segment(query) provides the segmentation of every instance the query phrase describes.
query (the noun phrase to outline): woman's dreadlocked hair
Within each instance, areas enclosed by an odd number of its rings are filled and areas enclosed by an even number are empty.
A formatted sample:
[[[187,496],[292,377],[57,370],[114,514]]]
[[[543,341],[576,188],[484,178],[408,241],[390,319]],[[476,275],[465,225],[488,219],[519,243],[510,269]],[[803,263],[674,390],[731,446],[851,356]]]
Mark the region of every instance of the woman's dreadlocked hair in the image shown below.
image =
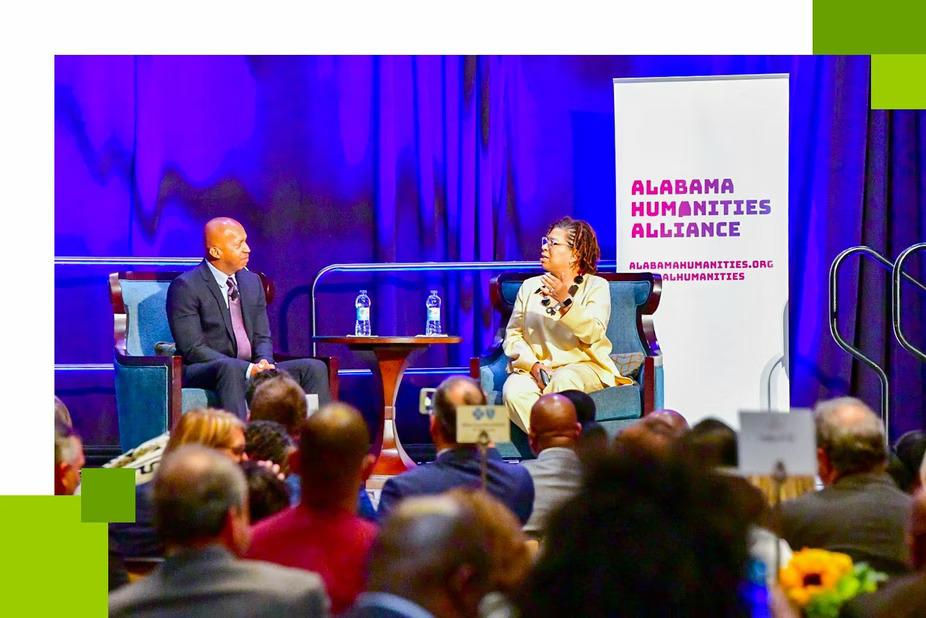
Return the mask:
[[[597,270],[597,264],[600,257],[600,250],[595,232],[586,221],[574,219],[569,216],[565,216],[551,225],[546,232],[548,234],[554,229],[558,228],[566,231],[569,244],[574,250],[577,258],[579,272],[585,274],[595,274]]]

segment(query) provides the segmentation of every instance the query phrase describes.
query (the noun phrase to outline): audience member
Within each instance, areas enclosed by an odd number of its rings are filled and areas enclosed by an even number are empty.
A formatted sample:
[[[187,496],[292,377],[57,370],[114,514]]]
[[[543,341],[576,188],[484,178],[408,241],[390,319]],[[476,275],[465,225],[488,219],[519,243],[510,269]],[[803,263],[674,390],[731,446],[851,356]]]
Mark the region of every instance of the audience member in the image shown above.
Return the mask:
[[[490,562],[490,575],[489,592],[480,604],[480,618],[493,618],[513,615],[514,609],[510,600],[524,581],[532,566],[533,552],[529,545],[529,541],[516,518],[506,506],[483,490],[468,488],[455,488],[447,494],[471,509],[487,539]]]
[[[285,375],[281,375],[263,382],[255,389],[250,406],[249,421],[266,420],[278,422],[285,427],[290,436],[298,438],[302,423],[307,419],[307,405],[305,393],[298,383],[293,379]]]
[[[163,458],[184,444],[198,444],[218,450],[237,464],[246,459],[244,425],[236,416],[222,410],[208,408],[188,411],[181,418],[171,432],[168,442],[163,450]],[[125,557],[137,558],[144,557],[159,557],[163,555],[164,548],[153,527],[153,516],[151,491],[153,486],[151,482],[136,485],[135,492],[136,517],[133,523],[110,523],[110,535],[120,547]]]
[[[889,458],[888,472],[902,491],[911,494],[916,493],[921,486],[919,471],[926,452],[926,431],[914,430],[903,434],[895,443]]]
[[[395,616],[399,617],[476,618],[480,601],[491,589],[491,561],[488,540],[473,511],[450,496],[412,497],[397,505],[385,521],[371,551],[367,591],[360,595],[348,616],[355,618]]]
[[[480,455],[475,445],[456,443],[456,407],[466,405],[486,405],[485,396],[476,380],[463,376],[452,376],[440,384],[434,395],[434,408],[430,420],[430,433],[438,452],[434,463],[421,465],[387,480],[382,490],[379,507],[380,518],[387,515],[401,499],[414,495],[438,494],[458,486],[479,486],[481,482]],[[495,448],[489,448],[487,458],[486,489],[500,500],[517,515],[522,524],[527,522],[533,506],[534,490],[529,473],[522,466],[505,463]]]
[[[910,513],[910,497],[902,492],[884,472],[886,457],[883,428],[880,419],[861,400],[845,397],[818,403],[815,412],[817,443],[818,474],[824,485],[824,489],[783,503],[781,509],[783,536],[793,548],[813,547],[846,553],[855,561],[865,561],[874,568],[893,575],[909,571],[908,552],[904,542],[904,528]]]
[[[631,445],[659,456],[667,456],[679,438],[690,430],[686,419],[675,410],[657,410],[648,414],[636,422],[623,429],[616,438],[617,445],[621,448]]]
[[[73,420],[67,407],[61,399],[56,396],[54,397],[55,403],[55,422],[63,425],[67,427],[73,428]]]
[[[253,375],[248,379],[245,397],[246,403],[249,409],[255,392],[260,385],[269,380],[280,376],[284,376],[292,378],[291,374],[285,370],[278,367],[264,370]]]
[[[276,465],[284,476],[290,474],[290,458],[296,448],[292,439],[287,432],[285,427],[278,422],[266,420],[257,420],[249,423],[245,430],[245,450],[249,460],[270,462]]]
[[[370,440],[366,425],[360,413],[345,403],[331,403],[304,421],[300,444],[300,460],[302,483],[301,503],[265,520],[255,527],[252,545],[247,557],[318,572],[324,580],[335,613],[340,613],[349,607],[363,586],[364,565],[376,534],[376,527],[357,516],[357,496],[359,488],[372,469],[374,457],[368,454]]]
[[[570,389],[561,392],[560,394],[569,399],[575,408],[576,416],[583,429],[595,422],[596,410],[596,405],[590,395],[582,391],[574,389]]]
[[[718,481],[717,477],[690,466],[670,455],[662,456],[629,443],[589,464],[584,482],[578,493],[550,516],[542,554],[518,597],[522,616],[538,617],[585,616],[748,616],[737,591],[747,572],[746,523],[728,486]]]
[[[241,464],[248,487],[248,501],[250,520],[252,525],[265,519],[277,513],[290,506],[290,496],[286,485],[271,469],[257,461],[246,461]]]
[[[80,483],[80,473],[85,461],[82,443],[80,438],[71,426],[55,421],[55,446],[54,450],[55,458],[54,485],[55,495],[73,495]]]
[[[772,531],[775,527],[769,505],[761,491],[738,473],[737,434],[730,426],[716,418],[706,418],[694,425],[691,430],[681,437],[676,446],[678,457],[687,465],[718,474],[718,481],[727,485],[738,503],[742,514],[750,526],[748,537],[748,547],[750,556],[756,567],[761,566],[767,584],[776,584],[778,568],[791,559],[792,551],[786,541],[777,537]],[[779,552],[776,558],[776,544]]]
[[[327,615],[328,605],[322,582],[316,574],[269,564],[237,559],[247,550],[250,534],[247,507],[247,485],[239,466],[214,450],[196,445],[186,445],[172,450],[165,458],[153,482],[153,498],[155,526],[166,547],[166,562],[139,582],[117,589],[110,597],[110,616],[220,616],[224,618],[239,616]]]
[[[893,580],[880,590],[872,594],[858,597],[849,603],[843,610],[843,615],[849,618],[859,617],[872,618],[918,618],[926,615],[926,491],[920,490],[913,499],[908,542],[913,565],[916,573]]]
[[[576,493],[581,483],[582,472],[580,462],[575,450],[582,428],[576,417],[576,410],[570,399],[561,394],[547,394],[541,396],[531,408],[529,441],[532,451],[537,455],[537,459],[521,462],[533,478],[534,498],[532,513],[523,530],[531,536],[538,539],[543,536],[548,514]]]

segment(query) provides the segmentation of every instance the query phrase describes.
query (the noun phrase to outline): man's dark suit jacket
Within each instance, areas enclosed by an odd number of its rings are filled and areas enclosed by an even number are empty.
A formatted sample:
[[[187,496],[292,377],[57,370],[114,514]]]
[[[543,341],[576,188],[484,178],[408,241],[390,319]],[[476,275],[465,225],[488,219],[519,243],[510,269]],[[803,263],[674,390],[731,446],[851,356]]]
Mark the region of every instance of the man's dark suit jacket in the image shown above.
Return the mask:
[[[199,266],[178,276],[169,287],[167,295],[167,310],[169,323],[178,351],[182,356],[184,364],[202,363],[237,356],[237,347],[229,311],[224,299],[224,293],[219,287],[205,259]],[[251,362],[258,363],[262,358],[273,363],[273,346],[271,337],[265,297],[260,277],[256,274],[244,269],[235,274],[239,291],[244,325],[252,347]]]
[[[822,491],[806,494],[796,499],[784,502],[781,509],[783,536],[795,551],[805,547],[818,548],[846,553],[856,562],[864,561],[874,568],[892,575],[909,573],[908,551],[905,541],[905,527],[909,519],[912,498],[898,489],[886,474],[854,474],[842,478]]]
[[[317,574],[258,561],[239,560],[223,547],[214,545],[203,549],[187,551],[167,558],[165,563],[140,581],[120,588],[109,596],[110,617],[131,616],[183,617],[194,616],[230,618],[241,616],[327,616],[329,605],[322,580]]]
[[[386,481],[381,494],[379,508],[380,521],[403,498],[410,496],[439,494],[456,487],[478,487],[482,483],[479,453],[475,448],[459,447],[440,454],[433,463],[421,465]],[[534,488],[530,474],[521,466],[505,462],[495,449],[488,449],[487,490],[507,506],[518,518],[522,525],[527,521],[533,508]]]
[[[844,606],[840,615],[846,618],[918,618],[926,616],[926,573],[918,573],[889,582],[880,590],[874,593],[857,597]]]

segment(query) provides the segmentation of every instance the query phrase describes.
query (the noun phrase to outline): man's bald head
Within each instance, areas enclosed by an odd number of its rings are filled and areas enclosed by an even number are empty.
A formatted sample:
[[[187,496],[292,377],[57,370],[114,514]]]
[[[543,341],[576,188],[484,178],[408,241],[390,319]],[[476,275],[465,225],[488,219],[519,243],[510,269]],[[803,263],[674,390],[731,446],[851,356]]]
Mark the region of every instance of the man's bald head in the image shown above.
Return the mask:
[[[300,442],[300,464],[303,500],[316,506],[327,506],[338,504],[348,498],[354,502],[365,472],[370,444],[368,428],[363,418],[357,410],[348,404],[336,401],[321,408],[304,422]]]
[[[876,414],[861,400],[849,396],[819,402],[814,410],[818,449],[821,455],[818,459],[821,476],[825,483],[835,482],[838,478],[851,474],[877,471],[885,464],[887,454],[884,437],[883,424]]]
[[[550,393],[540,397],[531,408],[530,421],[530,445],[535,454],[552,447],[574,448],[581,433],[581,426],[578,421],[575,407],[569,398],[560,394]]]
[[[638,448],[659,456],[667,455],[676,442],[690,429],[686,419],[676,411],[667,409],[654,411],[623,430],[618,436],[617,441],[619,445],[627,445]]]
[[[204,227],[204,242],[207,260],[219,270],[229,275],[233,274],[247,265],[250,252],[250,248],[246,242],[247,236],[245,229],[237,220],[227,217],[217,217],[208,221]]]
[[[434,397],[433,420],[442,435],[441,437],[449,443],[456,443],[456,408],[465,405],[486,405],[486,399],[479,383],[471,378],[464,376],[451,376],[443,381],[436,390]]]
[[[473,616],[480,600],[489,590],[490,560],[488,536],[473,512],[459,501],[448,495],[408,498],[399,503],[383,523],[370,554],[368,588],[370,592],[386,592],[414,601],[436,615],[459,616]]]

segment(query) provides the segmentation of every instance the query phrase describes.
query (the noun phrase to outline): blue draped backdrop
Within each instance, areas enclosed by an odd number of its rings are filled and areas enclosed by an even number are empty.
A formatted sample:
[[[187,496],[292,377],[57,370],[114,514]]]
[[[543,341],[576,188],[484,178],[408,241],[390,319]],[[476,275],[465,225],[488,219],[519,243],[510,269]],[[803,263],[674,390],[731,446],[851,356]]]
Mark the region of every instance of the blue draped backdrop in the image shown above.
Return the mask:
[[[588,219],[598,232],[604,258],[615,258],[615,189],[612,78],[644,76],[779,73],[791,74],[790,195],[790,352],[792,405],[808,406],[821,397],[853,392],[877,408],[880,394],[875,376],[834,345],[827,329],[826,274],[832,258],[845,247],[866,243],[892,259],[906,246],[926,239],[926,121],[923,111],[869,111],[869,61],[861,57],[222,57],[57,57],[55,63],[55,251],[58,256],[199,256],[203,221],[218,215],[232,215],[247,227],[253,252],[252,268],[271,274],[278,290],[270,315],[278,351],[306,354],[311,350],[310,285],[320,268],[338,262],[534,260],[547,223],[564,214]],[[317,334],[344,334],[352,329],[354,294],[365,286],[373,298],[374,331],[381,334],[421,333],[427,288],[442,291],[447,331],[464,336],[464,344],[431,350],[412,361],[419,366],[460,367],[491,344],[499,326],[486,292],[490,273],[424,273],[395,275],[332,275],[319,287]],[[887,368],[892,382],[892,435],[924,425],[926,367],[900,348],[890,333],[888,273],[852,262],[842,282],[841,329]],[[63,266],[56,267],[55,361],[60,364],[109,363],[112,359],[112,319],[105,274],[119,267]],[[117,444],[111,370],[56,371],[56,391],[69,404],[88,445]],[[910,285],[905,290],[905,328],[915,342],[926,348],[926,304]],[[405,442],[427,442],[426,421],[409,410],[399,416]],[[341,385],[346,399],[364,406],[368,377],[345,377]],[[399,402],[412,402],[419,387],[435,383],[441,376],[406,377]],[[318,353],[340,355],[345,368],[360,366],[342,348],[323,346]],[[911,263],[910,273],[923,280],[922,256]]]

